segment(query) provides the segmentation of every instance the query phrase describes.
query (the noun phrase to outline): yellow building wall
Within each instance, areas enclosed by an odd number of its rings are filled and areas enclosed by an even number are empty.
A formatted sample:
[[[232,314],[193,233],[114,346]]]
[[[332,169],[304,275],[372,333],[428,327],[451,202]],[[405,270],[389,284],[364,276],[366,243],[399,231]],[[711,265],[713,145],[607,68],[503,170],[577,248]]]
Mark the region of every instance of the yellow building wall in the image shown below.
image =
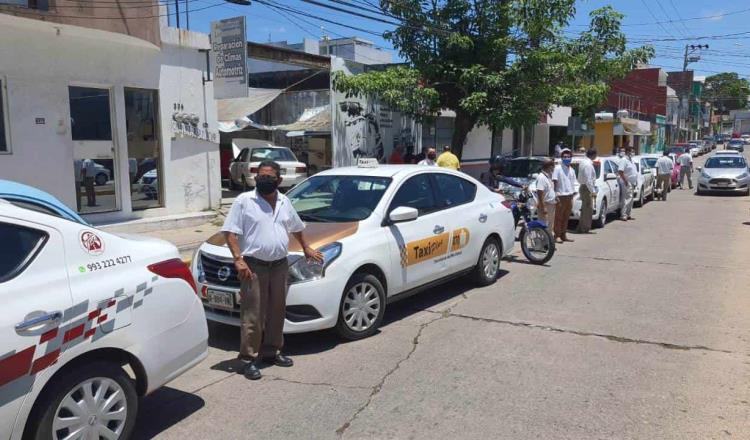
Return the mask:
[[[614,121],[596,121],[595,125],[594,144],[600,154],[612,154],[614,145],[614,138],[613,133],[614,125]]]

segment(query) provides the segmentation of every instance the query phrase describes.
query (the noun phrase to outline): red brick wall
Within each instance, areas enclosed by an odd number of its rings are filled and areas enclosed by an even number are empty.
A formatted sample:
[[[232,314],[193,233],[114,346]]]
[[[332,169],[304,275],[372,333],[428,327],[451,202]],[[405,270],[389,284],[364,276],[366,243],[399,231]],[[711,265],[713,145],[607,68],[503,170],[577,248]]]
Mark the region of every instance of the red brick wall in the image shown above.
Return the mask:
[[[610,109],[615,110],[626,109],[631,111],[631,118],[635,111],[649,115],[652,119],[654,115],[666,115],[667,88],[663,86],[659,86],[659,68],[652,69],[637,69],[630,72],[625,78],[613,82],[607,101],[607,105]],[[621,94],[629,95],[629,98],[620,98]]]

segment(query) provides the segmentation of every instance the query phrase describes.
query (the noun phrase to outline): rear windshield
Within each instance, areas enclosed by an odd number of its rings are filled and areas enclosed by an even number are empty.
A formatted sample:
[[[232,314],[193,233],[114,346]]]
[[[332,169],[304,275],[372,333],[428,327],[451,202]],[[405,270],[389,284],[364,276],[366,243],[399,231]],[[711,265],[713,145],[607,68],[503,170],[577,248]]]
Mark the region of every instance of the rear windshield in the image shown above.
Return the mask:
[[[505,176],[519,178],[526,178],[531,177],[531,175],[540,173],[543,165],[543,162],[539,160],[527,159],[515,159],[506,163],[503,169],[503,173]]]
[[[252,150],[250,161],[253,162],[257,162],[266,160],[281,161],[298,161],[294,155],[289,149],[283,148],[256,148]]]

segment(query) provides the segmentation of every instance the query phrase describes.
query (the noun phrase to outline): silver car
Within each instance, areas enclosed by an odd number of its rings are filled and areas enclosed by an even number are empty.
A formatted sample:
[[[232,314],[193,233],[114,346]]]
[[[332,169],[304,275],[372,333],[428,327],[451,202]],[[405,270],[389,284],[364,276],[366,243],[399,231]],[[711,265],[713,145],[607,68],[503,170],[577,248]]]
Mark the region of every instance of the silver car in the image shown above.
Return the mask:
[[[697,194],[712,192],[716,192],[741,193],[745,195],[750,195],[750,170],[744,157],[737,155],[714,155],[706,160],[704,167],[697,168],[700,174],[698,178]]]

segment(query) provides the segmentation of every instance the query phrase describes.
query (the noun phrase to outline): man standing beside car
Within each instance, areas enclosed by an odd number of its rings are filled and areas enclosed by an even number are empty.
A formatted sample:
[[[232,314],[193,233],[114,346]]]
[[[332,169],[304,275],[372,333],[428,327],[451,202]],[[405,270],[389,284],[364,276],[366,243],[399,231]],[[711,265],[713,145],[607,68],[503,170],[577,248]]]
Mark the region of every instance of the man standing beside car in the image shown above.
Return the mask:
[[[579,194],[581,202],[581,208],[577,230],[578,233],[588,233],[591,228],[593,209],[593,199],[596,195],[597,191],[595,183],[596,179],[596,172],[593,161],[597,158],[597,149],[591,148],[586,153],[586,158],[581,161],[578,172]]]
[[[657,160],[656,164],[657,174],[657,188],[660,189],[662,202],[667,200],[667,195],[671,188],[671,180],[674,164],[669,155],[669,151],[665,149],[663,152],[663,156]]]
[[[241,282],[240,301],[241,340],[239,358],[247,362],[243,372],[248,379],[256,380],[261,378],[260,361],[270,358],[273,364],[283,367],[293,366],[291,359],[281,354],[287,290],[288,265],[287,261],[289,234],[293,235],[301,245],[306,258],[323,263],[322,253],[308,246],[302,233],[304,225],[288,198],[279,192],[277,188],[282,181],[279,164],[272,161],[264,161],[259,164],[255,190],[241,194],[233,203],[222,229],[233,258],[235,267]]]
[[[684,184],[683,184],[685,176],[687,176],[689,186],[689,190],[693,188],[692,179],[693,164],[693,160],[690,153],[684,153],[677,158],[678,163],[681,165],[680,172],[679,183],[679,187],[684,190]]]
[[[624,149],[621,148],[618,154],[620,159],[617,163],[620,182],[620,212],[621,220],[625,221],[633,219],[631,215],[634,199],[634,188],[637,183],[638,176],[638,172],[632,160],[633,147],[629,146]]]
[[[551,179],[551,176],[555,168],[555,164],[554,160],[549,160],[543,164],[542,172],[538,175],[536,183],[537,203],[537,210],[538,218],[546,222],[548,230],[554,234],[554,230],[557,202],[554,185]]]
[[[559,243],[575,241],[567,237],[567,227],[572,208],[573,197],[575,196],[576,192],[575,188],[576,176],[575,172],[571,166],[572,160],[572,151],[566,148],[561,151],[561,164],[554,169],[552,176],[558,201],[555,217],[555,235]]]

